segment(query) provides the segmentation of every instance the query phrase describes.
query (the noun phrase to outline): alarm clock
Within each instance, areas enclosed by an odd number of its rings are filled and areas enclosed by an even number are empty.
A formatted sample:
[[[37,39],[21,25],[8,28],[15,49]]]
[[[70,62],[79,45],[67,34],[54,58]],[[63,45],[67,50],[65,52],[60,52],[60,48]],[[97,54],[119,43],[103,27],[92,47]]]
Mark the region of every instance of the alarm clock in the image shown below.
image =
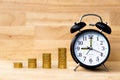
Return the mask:
[[[105,63],[108,58],[110,54],[110,44],[107,38],[102,32],[104,32],[108,34],[111,34],[111,28],[105,23],[103,23],[103,21],[101,17],[99,15],[95,14],[86,14],[81,17],[80,22],[76,23],[76,21],[72,27],[71,26],[70,32],[73,33],[77,31],[78,31],[78,32],[73,39],[70,46],[70,49],[73,60],[79,65],[85,68],[89,69],[93,69],[100,66]],[[94,29],[90,29],[80,30],[87,25],[86,24],[86,23],[81,20],[85,17],[87,16],[94,16],[100,19],[100,21],[95,24],[89,24],[89,26],[95,26],[100,30]]]

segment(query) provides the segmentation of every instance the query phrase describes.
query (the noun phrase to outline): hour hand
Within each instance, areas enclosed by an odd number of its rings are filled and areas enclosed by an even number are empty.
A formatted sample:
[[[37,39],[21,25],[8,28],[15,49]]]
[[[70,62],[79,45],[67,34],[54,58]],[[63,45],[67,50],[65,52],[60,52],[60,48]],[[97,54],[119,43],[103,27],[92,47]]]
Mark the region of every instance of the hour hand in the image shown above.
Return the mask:
[[[84,50],[88,50],[90,48],[86,47],[84,47],[80,49]]]

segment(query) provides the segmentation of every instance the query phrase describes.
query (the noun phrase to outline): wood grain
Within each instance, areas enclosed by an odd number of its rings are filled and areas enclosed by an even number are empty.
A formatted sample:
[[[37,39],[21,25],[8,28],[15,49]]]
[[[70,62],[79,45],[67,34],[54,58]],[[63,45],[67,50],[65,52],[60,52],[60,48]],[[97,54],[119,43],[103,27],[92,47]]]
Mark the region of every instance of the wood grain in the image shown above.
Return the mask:
[[[110,35],[104,33],[108,38],[111,44],[111,54],[109,58],[109,61],[120,61],[119,55],[120,43],[120,26],[119,28],[120,22],[119,24],[120,18],[120,0],[105,0],[101,1],[95,0],[91,1],[87,0],[69,0],[71,1],[65,0],[16,0],[0,0],[0,59],[3,60],[24,60],[30,57],[32,57],[37,58],[41,60],[41,57],[42,53],[47,52],[52,53],[52,56],[53,60],[57,60],[56,55],[57,57],[57,49],[60,47],[66,47],[67,51],[68,61],[73,61],[70,54],[70,44],[72,39],[76,34],[77,32],[73,34],[70,33],[70,29],[74,22],[79,22],[80,18],[83,14],[90,13],[94,13],[98,14],[102,17],[104,22],[108,22],[108,24],[112,29],[112,34]],[[99,19],[95,17],[87,17],[83,19],[87,24],[92,23],[96,24],[95,23],[99,21]],[[85,29],[94,28],[88,26]],[[98,30],[95,26],[94,29]]]
[[[26,21],[25,17],[25,14],[22,12],[14,12],[4,11],[0,11],[0,26],[21,26],[25,25],[25,19]]]
[[[15,61],[0,61],[0,66],[1,64],[0,68],[1,70],[0,74],[1,72],[0,79],[3,80],[20,80],[24,79],[33,80],[33,79],[37,80],[41,79],[46,80],[50,79],[49,80],[57,79],[55,80],[75,80],[73,79],[77,80],[81,80],[79,79],[86,80],[120,80],[120,67],[119,69],[120,65],[120,62],[107,62],[106,65],[109,69],[109,72],[105,72],[104,68],[102,67],[99,68],[95,70],[88,70],[81,67],[80,66],[76,72],[73,71],[73,70],[76,65],[74,62],[69,62],[68,65],[67,69],[59,69],[57,68],[57,64],[54,60],[52,63],[52,68],[50,69],[44,69],[42,68],[42,64],[41,64],[42,62],[38,60],[38,68],[34,69],[28,69],[27,66],[27,61],[20,61],[23,63],[23,67],[24,68],[18,69],[13,68],[13,62],[17,62]]]
[[[54,27],[71,27],[74,23],[75,22],[79,22],[80,19],[83,14],[86,14],[82,12],[80,13],[66,13],[68,12],[62,13],[62,14],[58,12],[56,13],[52,13],[46,12],[48,13],[43,12],[42,14],[42,12],[38,13],[33,13],[29,12],[25,14],[27,14],[27,23],[25,23],[29,26],[33,25],[34,26],[47,27],[51,27],[49,26]],[[86,20],[86,18],[81,21],[84,21],[89,24],[89,23],[93,23],[93,20],[95,24],[97,21],[100,21],[99,18],[97,18],[93,16],[92,17],[88,17]],[[110,22],[110,17],[109,19],[110,15],[108,13],[104,13],[100,12],[97,14],[100,14],[104,20],[102,21],[105,21],[109,23],[110,23],[109,20]],[[40,16],[42,17],[39,17]]]

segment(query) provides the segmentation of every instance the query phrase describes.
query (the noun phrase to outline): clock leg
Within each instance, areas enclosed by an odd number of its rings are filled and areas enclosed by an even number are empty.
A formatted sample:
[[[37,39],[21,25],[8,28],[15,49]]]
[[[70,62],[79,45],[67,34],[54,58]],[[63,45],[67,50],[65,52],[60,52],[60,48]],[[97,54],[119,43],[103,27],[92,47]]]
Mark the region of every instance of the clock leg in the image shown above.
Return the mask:
[[[108,72],[109,71],[107,67],[106,67],[104,63],[103,66],[104,67],[106,72]]]
[[[81,65],[78,63],[74,70],[74,71],[78,70],[76,69]]]

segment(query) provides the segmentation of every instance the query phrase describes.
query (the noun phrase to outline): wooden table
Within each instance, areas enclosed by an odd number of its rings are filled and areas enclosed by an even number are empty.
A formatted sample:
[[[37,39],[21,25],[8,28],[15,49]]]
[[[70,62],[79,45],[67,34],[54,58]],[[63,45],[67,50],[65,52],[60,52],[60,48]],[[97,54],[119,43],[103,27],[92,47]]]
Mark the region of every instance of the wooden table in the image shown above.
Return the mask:
[[[50,69],[43,69],[41,64],[42,64],[41,61],[38,61],[38,68],[34,69],[28,69],[27,66],[27,61],[22,61],[24,66],[25,67],[21,69],[17,69],[13,68],[13,62],[15,61],[0,61],[0,80],[120,80],[120,62],[106,62],[106,66],[109,68],[109,72],[104,71],[104,68],[102,67],[98,68],[100,69],[94,70],[88,70],[81,67],[80,66],[76,72],[73,71],[73,70],[76,65],[76,63],[72,62],[68,62],[68,68],[66,69],[58,69],[57,66],[57,62],[52,62],[52,68]]]

